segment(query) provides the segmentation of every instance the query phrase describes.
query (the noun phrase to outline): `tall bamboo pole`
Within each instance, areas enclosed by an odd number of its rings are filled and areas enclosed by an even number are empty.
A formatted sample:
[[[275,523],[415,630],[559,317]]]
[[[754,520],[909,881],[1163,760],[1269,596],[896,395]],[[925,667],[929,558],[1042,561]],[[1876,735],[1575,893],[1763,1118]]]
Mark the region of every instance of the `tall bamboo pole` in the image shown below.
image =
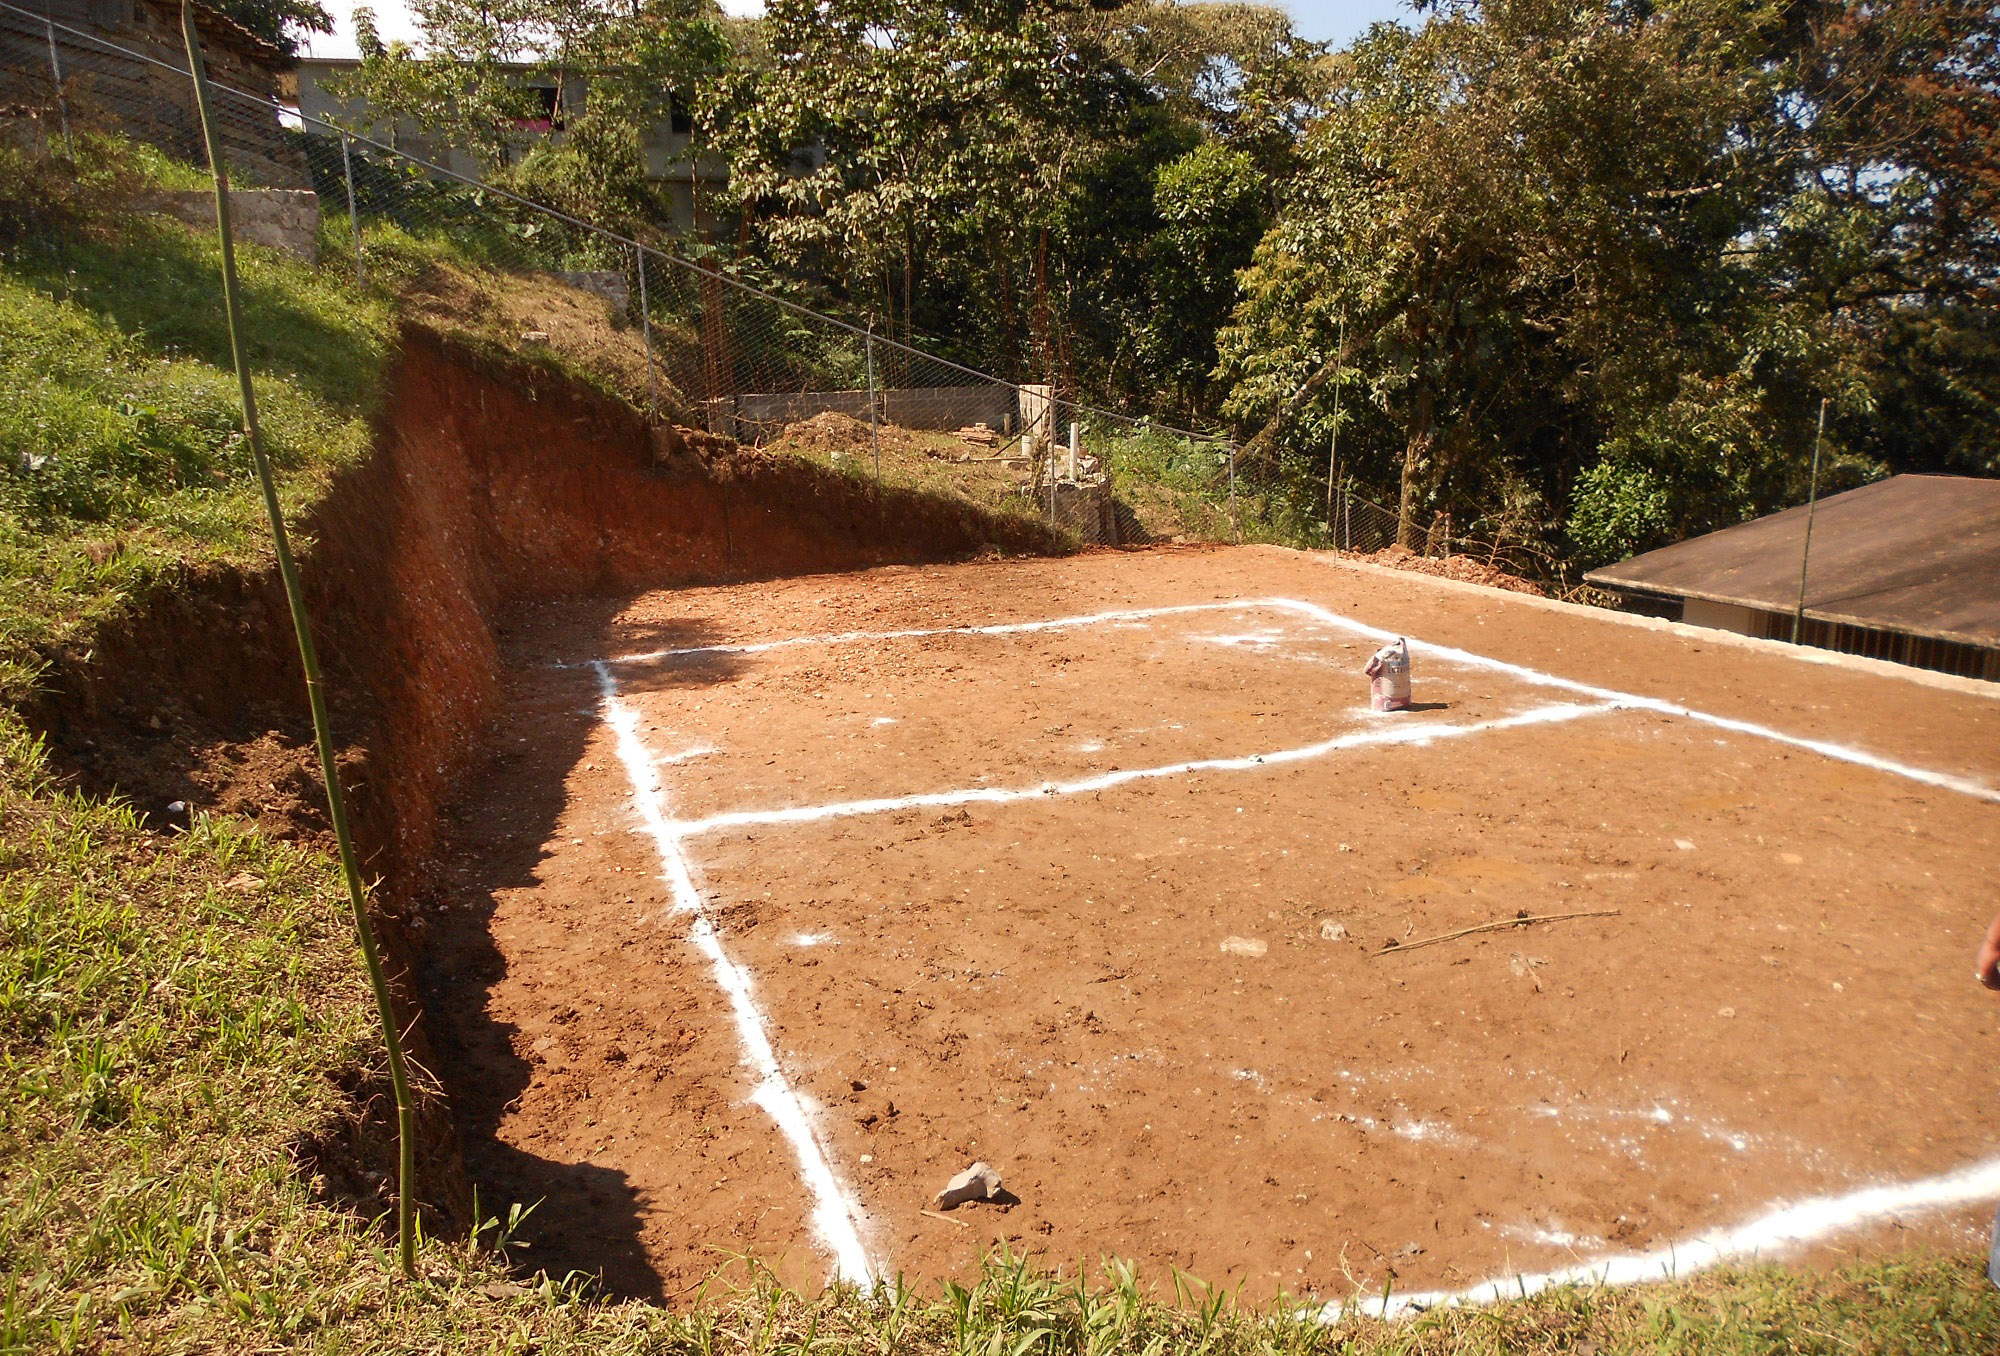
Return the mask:
[[[182,25],[207,153],[212,171],[222,265],[223,303],[243,408],[243,421],[273,537],[274,550],[294,627],[340,861],[362,955],[374,993],[387,1054],[398,1117],[400,1164],[397,1211],[400,1264],[405,1277],[415,1278],[414,1190],[416,1185],[414,1115],[406,1064],[389,986],[368,911],[366,895],[348,822],[316,650],[298,570],[291,550],[271,467],[262,444],[250,372],[243,350],[226,169],[216,131],[193,4],[183,0]]]

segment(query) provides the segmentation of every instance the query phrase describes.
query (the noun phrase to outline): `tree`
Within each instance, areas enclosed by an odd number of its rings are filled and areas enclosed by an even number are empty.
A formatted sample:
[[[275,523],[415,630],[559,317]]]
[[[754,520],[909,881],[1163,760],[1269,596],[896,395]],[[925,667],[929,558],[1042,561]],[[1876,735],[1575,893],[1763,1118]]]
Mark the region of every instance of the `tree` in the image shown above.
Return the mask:
[[[644,144],[648,135],[704,96],[730,59],[728,40],[713,7],[695,0],[412,0],[423,48],[382,44],[368,9],[355,11],[362,66],[347,88],[364,98],[378,117],[410,119],[445,143],[473,153],[488,176],[573,213],[615,225],[662,218],[665,212],[647,175]],[[559,91],[556,110],[543,103],[548,88]]]
[[[332,16],[318,0],[211,0],[211,7],[288,56],[296,54],[300,36],[313,33],[327,34],[333,32]]]
[[[1240,242],[1229,259],[1185,260],[1172,284],[1194,289],[1174,299],[1156,293],[1155,264],[1175,264],[1173,230],[1194,249],[1192,223],[1169,229],[1155,206],[1162,168],[1213,140],[1236,151],[1230,167],[1268,189],[1260,159],[1281,161],[1288,135],[1269,131],[1299,113],[1285,92],[1307,83],[1297,69],[1319,50],[1292,38],[1281,12],[1257,6],[1079,5],[1040,0],[946,3],[941,0],[776,0],[767,10],[765,64],[739,73],[729,97],[722,136],[753,239],[798,276],[812,278],[909,335],[940,335],[953,356],[1027,380],[1052,380],[1067,392],[1189,418],[1212,401],[1204,368],[1188,369],[1177,343],[1205,356],[1221,301],[1215,284],[1248,258]],[[1186,300],[1209,309],[1178,321],[1164,309]],[[1220,231],[1260,230],[1233,215]],[[1191,269],[1209,269],[1208,288],[1193,288]]]
[[[1216,338],[1238,299],[1237,273],[1248,265],[1268,223],[1266,176],[1259,171],[1251,154],[1216,141],[1203,141],[1184,155],[1161,166],[1154,175],[1153,209],[1160,223],[1144,253],[1150,306],[1136,333],[1140,368],[1155,379],[1171,382],[1176,392],[1171,407],[1185,417],[1214,408],[1210,376],[1218,363]]]
[[[1801,493],[1818,401],[1833,400],[1832,478],[1859,480],[1893,463],[1866,450],[1902,436],[1879,431],[1887,387],[1955,392],[1954,446],[1991,414],[1991,348],[1974,319],[1993,282],[1994,16],[1972,5],[1504,0],[1434,5],[1419,32],[1379,27],[1346,52],[1329,112],[1309,129],[1282,219],[1260,246],[1236,325],[1221,342],[1232,413],[1271,447],[1325,446],[1337,334],[1363,335],[1342,375],[1359,470],[1396,488],[1406,544],[1419,509],[1538,504],[1554,545],[1599,559],[1777,507]],[[1981,355],[1988,368],[1969,382],[1949,380],[1931,364]]]

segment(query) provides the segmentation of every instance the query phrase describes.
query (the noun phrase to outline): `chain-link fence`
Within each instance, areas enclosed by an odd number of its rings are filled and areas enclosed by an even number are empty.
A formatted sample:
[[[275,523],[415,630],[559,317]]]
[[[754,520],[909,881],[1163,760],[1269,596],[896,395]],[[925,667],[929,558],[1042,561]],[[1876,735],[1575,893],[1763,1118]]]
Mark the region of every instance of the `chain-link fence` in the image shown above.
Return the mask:
[[[744,266],[705,246],[612,231],[398,148],[395,129],[343,127],[281,101],[273,52],[225,18],[200,20],[225,158],[238,196],[235,215],[243,239],[313,253],[323,268],[351,269],[360,281],[388,274],[407,294],[460,322],[470,315],[507,343],[564,345],[566,321],[622,376],[625,393],[660,419],[897,483],[963,495],[988,507],[1036,515],[1080,542],[1119,544],[1169,538],[1287,541],[1369,553],[1397,540],[1396,515],[1339,484],[1324,509],[1302,508],[1268,488],[1239,485],[1236,449],[1228,438],[1131,419],[1044,384],[1009,382],[874,332],[865,319],[834,316],[745,281]],[[43,154],[73,155],[75,137],[118,132],[161,153],[152,206],[198,224],[212,221],[200,134],[174,5],[132,0],[128,21],[98,33],[0,0],[0,111],[13,139]],[[1499,547],[1455,536],[1443,515],[1427,523],[1412,544],[1426,555],[1461,549],[1498,558]]]

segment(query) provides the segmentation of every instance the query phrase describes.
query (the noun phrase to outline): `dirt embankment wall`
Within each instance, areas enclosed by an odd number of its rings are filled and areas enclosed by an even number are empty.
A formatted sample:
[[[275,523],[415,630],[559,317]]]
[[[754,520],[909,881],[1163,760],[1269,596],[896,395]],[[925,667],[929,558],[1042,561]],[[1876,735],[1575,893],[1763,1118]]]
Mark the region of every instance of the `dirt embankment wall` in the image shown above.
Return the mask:
[[[403,925],[401,903],[421,895],[442,799],[490,713],[498,678],[496,633],[512,603],[580,595],[611,597],[643,588],[967,556],[984,550],[1041,551],[1056,544],[1031,523],[991,515],[961,502],[877,487],[796,459],[774,458],[701,433],[649,428],[630,408],[556,375],[476,358],[425,330],[406,332],[370,460],[341,478],[298,532],[358,840],[381,889],[377,905],[386,945],[406,971],[422,949],[421,931]],[[289,619],[275,571],[216,570],[192,576],[97,635],[88,653],[56,657],[46,694],[26,713],[64,769],[91,792],[126,795],[157,824],[173,802],[252,815],[279,832],[326,836]],[[427,1191],[445,1218],[462,1218],[466,1198],[448,1117],[429,1116]],[[385,1162],[386,1126],[358,1115],[338,1159]]]

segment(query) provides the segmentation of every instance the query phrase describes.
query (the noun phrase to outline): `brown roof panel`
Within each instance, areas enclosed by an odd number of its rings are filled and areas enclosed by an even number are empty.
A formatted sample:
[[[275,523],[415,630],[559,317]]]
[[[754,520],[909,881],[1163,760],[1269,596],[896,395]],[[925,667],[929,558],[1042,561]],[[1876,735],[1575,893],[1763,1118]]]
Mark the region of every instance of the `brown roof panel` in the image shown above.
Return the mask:
[[[1820,500],[1814,521],[1806,599],[1807,617],[1982,645],[2000,645],[2000,480],[1945,476],[1902,475]],[[1592,584],[1789,612],[1796,606],[1807,509],[1800,506],[1630,558],[1585,575]]]

